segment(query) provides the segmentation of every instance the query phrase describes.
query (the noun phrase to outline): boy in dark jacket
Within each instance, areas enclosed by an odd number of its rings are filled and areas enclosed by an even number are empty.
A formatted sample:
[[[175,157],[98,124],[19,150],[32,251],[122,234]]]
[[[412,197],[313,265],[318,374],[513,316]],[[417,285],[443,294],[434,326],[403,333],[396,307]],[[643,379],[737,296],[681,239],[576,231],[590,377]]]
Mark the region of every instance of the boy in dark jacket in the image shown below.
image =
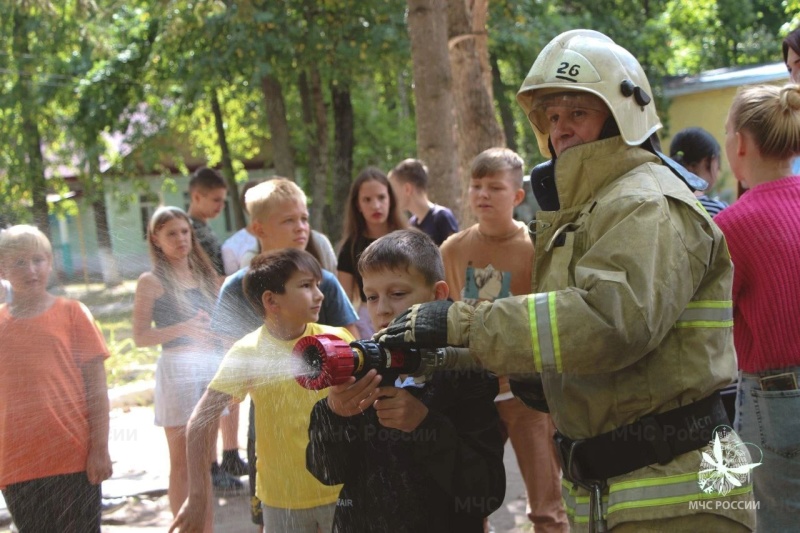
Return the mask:
[[[316,478],[328,485],[343,484],[334,518],[333,532],[483,532],[484,518],[500,506],[505,494],[503,447],[494,400],[499,388],[496,378],[482,371],[440,372],[425,382],[402,376],[394,383],[381,383],[381,377],[372,369],[364,378],[331,387],[328,398],[317,402],[311,416],[307,454],[307,468]],[[358,267],[363,279],[369,313],[376,330],[384,329],[395,316],[413,304],[448,298],[448,289],[438,248],[425,234],[415,230],[400,230],[378,239],[362,253]]]

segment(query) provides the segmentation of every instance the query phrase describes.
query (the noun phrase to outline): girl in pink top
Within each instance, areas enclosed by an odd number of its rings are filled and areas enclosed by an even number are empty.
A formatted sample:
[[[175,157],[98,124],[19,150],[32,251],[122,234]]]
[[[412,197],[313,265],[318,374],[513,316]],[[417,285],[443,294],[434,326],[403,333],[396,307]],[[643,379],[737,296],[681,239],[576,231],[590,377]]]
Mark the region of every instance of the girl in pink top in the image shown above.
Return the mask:
[[[748,192],[714,219],[725,234],[734,267],[733,299],[734,309],[734,340],[741,372],[737,398],[736,428],[743,441],[757,444],[763,452],[762,464],[752,471],[755,501],[759,502],[757,513],[759,532],[795,530],[800,506],[800,394],[798,383],[800,368],[800,176],[791,176],[791,162],[800,152],[800,86],[788,85],[782,88],[773,85],[742,88],[735,98],[727,119],[725,147],[732,171]]]

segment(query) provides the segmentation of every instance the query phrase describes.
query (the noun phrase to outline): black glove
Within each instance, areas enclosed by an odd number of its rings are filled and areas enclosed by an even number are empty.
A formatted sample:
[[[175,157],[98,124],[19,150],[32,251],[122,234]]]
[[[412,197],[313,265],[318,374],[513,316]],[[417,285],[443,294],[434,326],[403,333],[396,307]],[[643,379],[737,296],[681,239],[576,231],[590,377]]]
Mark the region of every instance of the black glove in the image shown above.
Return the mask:
[[[416,304],[394,319],[387,328],[377,333],[374,337],[381,345],[391,349],[424,348],[435,348],[447,346],[447,319],[448,311],[454,302],[447,300],[438,300],[421,304]]]

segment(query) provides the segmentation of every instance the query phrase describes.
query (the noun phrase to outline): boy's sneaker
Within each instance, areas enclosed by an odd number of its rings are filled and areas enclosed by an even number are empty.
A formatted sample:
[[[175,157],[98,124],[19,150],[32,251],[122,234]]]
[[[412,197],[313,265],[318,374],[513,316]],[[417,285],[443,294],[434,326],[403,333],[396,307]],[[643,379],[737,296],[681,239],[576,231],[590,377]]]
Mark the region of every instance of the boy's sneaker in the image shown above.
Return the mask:
[[[211,468],[211,477],[214,490],[219,493],[237,493],[244,492],[245,488],[243,483],[238,479],[229,474],[219,466],[219,464],[215,462]]]
[[[223,458],[221,465],[222,470],[235,477],[240,477],[249,474],[248,464],[241,459],[238,453],[238,450],[227,450],[223,452]]]

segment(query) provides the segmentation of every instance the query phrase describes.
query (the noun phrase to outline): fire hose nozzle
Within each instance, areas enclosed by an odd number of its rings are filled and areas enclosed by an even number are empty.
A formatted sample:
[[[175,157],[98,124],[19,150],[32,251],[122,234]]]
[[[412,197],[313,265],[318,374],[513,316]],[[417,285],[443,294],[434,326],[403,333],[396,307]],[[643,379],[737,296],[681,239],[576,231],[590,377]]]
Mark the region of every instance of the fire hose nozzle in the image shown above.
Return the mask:
[[[479,368],[479,363],[470,356],[467,349],[450,347],[433,349],[390,350],[371,340],[360,340],[348,343],[333,335],[323,334],[300,338],[292,351],[296,362],[295,377],[299,384],[308,389],[319,390],[346,382],[351,375],[358,379],[374,368],[383,377],[385,382],[392,383],[401,374],[416,376],[427,375],[439,370],[459,370]]]

